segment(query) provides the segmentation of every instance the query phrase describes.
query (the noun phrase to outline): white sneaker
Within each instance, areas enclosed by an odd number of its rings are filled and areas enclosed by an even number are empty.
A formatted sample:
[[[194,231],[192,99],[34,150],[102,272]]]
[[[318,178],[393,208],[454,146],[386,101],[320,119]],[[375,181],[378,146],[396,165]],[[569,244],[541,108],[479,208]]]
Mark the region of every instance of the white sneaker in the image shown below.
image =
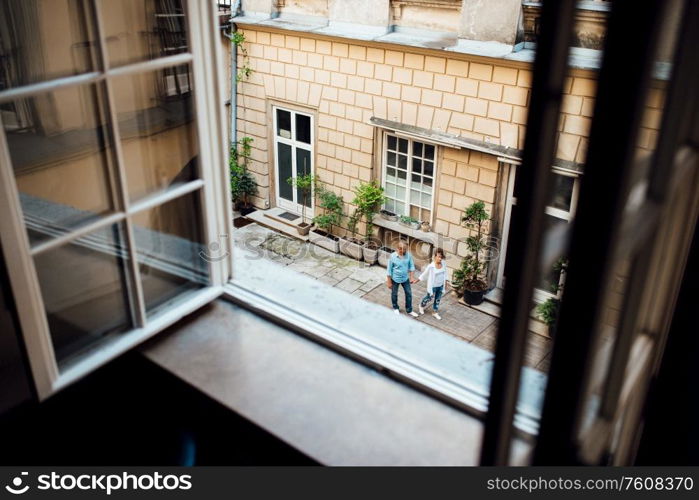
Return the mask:
[[[435,319],[440,320],[442,319],[440,315],[438,314],[440,313],[434,312],[432,315]]]
[[[413,311],[408,314],[411,316],[417,318],[419,315],[415,312]]]
[[[400,313],[399,309],[393,309],[394,313],[399,315]]]
[[[419,314],[421,315],[425,313],[424,309],[422,305],[420,305],[419,308]]]

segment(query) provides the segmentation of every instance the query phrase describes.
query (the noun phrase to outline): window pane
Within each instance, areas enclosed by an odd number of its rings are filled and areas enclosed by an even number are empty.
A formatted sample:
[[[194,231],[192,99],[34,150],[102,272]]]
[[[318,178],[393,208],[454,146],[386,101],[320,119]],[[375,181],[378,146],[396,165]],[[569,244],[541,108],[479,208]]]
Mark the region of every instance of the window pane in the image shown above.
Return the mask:
[[[418,157],[422,157],[423,151],[423,144],[419,142],[415,141],[413,145],[413,156]]]
[[[403,170],[397,170],[397,184],[405,186],[406,184],[407,174],[408,173]]]
[[[172,96],[167,95],[162,72],[156,71],[114,78],[114,98],[124,158],[129,198],[134,201],[158,191],[196,179],[198,175],[198,146],[193,95],[189,94]]]
[[[400,200],[404,200],[406,196],[406,189],[405,187],[397,186],[396,189],[396,198]]]
[[[386,191],[385,192],[386,196],[391,197],[395,197],[396,189],[394,184],[390,183],[386,183],[385,189]]]
[[[30,241],[33,245],[67,231],[96,220],[115,209],[110,182],[111,147],[104,122],[102,86],[86,85],[66,88],[43,95],[14,102],[15,107],[26,110],[28,119],[27,128],[20,130],[5,129],[10,154]]]
[[[312,173],[311,164],[311,152],[300,148],[296,148],[296,161],[297,175],[306,175]],[[303,203],[303,194],[301,190],[297,189],[297,199],[298,203]],[[312,196],[308,195],[305,201],[305,205],[311,208]]]
[[[408,154],[407,153],[408,151],[408,140],[406,139],[400,139],[398,140],[399,146],[399,152]]]
[[[433,180],[429,178],[423,177],[423,191],[431,193]]]
[[[68,244],[39,254],[34,260],[55,353],[59,363],[91,346],[110,334],[124,332],[132,328],[132,324],[127,293],[127,265],[124,234],[121,225],[112,225],[84,236]]]
[[[400,169],[407,170],[407,156],[403,155],[398,155],[398,168]]]
[[[397,140],[395,136],[388,135],[387,138],[387,149],[394,151],[396,151],[396,148]]]
[[[396,154],[391,152],[388,152],[387,155],[387,164],[391,166],[396,166]]]
[[[63,0],[16,0],[0,2],[0,58],[2,62],[0,73],[0,90],[17,87],[50,79],[68,76],[98,70],[90,63],[94,59],[91,51],[95,49],[93,18],[89,6],[90,2]],[[3,114],[3,122],[7,118]]]
[[[412,163],[412,168],[413,172],[420,173],[422,173],[422,160],[417,158],[413,158]]]
[[[555,173],[552,194],[552,200],[549,205],[562,210],[570,211],[574,183],[575,181],[573,177],[566,176]]]
[[[433,161],[434,160],[434,156],[435,148],[433,145],[425,145],[425,152],[424,157]]]
[[[392,168],[387,168],[387,180],[392,181],[390,182],[395,182],[396,172],[396,170]]]
[[[187,292],[201,288],[209,284],[208,261],[224,258],[225,241],[210,241],[208,247],[204,245],[200,215],[202,210],[199,192],[194,192],[157,207],[133,215],[134,235],[147,314],[150,317],[179,297]]]
[[[423,207],[427,207],[427,208],[431,207],[431,198],[432,200],[431,194],[428,194],[423,192],[421,196],[421,203]]]
[[[188,41],[186,13],[186,2],[182,0],[127,2],[120,0],[99,0],[106,46],[110,65],[117,66],[169,56],[188,51]]]
[[[278,184],[280,197],[293,202],[293,189],[287,180],[293,176],[292,165],[291,146],[281,143],[277,143],[278,154],[277,163]]]
[[[385,209],[387,210],[395,213],[395,204],[393,200],[391,199],[387,199],[385,203]]]
[[[412,174],[411,177],[411,187],[415,188],[416,189],[420,189],[421,185],[421,181],[422,177],[420,175],[416,174]]]
[[[311,119],[309,116],[298,114],[296,114],[296,140],[307,144],[311,144]]]
[[[406,213],[406,208],[405,203],[400,202],[396,202],[394,212],[399,215],[405,215]]]
[[[288,111],[277,109],[277,135],[283,138],[287,139],[291,139],[291,113]]]
[[[420,191],[412,189],[411,192],[410,200],[411,204],[419,205],[421,202],[420,194],[421,195]]]
[[[430,177],[434,176],[434,166],[433,162],[425,161],[424,164],[424,175],[430,176]]]

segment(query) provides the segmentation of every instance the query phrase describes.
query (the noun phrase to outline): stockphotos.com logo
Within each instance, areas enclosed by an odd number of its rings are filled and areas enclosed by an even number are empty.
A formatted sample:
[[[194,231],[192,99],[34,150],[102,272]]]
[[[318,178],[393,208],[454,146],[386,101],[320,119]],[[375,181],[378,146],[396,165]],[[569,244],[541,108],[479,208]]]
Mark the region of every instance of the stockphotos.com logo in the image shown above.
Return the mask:
[[[70,474],[60,474],[53,472],[49,474],[42,474],[37,477],[36,489],[57,491],[64,490],[102,491],[109,495],[114,491],[123,490],[145,491],[152,490],[163,490],[167,491],[180,490],[188,490],[192,488],[191,475],[165,475],[158,473],[137,475],[128,473],[99,475],[89,474],[76,475]],[[16,476],[5,488],[9,492],[15,495],[25,494],[30,488],[28,481],[28,472],[21,472],[20,476]]]

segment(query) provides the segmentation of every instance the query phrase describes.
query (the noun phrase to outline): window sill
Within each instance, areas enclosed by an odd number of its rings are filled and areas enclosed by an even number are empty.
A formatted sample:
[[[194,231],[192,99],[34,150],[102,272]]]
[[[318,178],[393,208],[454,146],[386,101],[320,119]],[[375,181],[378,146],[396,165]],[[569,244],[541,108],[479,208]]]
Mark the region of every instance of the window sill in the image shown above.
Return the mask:
[[[413,229],[399,223],[400,222],[386,220],[379,216],[375,216],[373,220],[373,225],[406,235],[412,238],[420,240],[431,244],[435,246],[444,248],[446,252],[455,254],[457,250],[458,240],[446,237],[438,233],[430,231],[423,231],[419,229]]]
[[[177,325],[141,349],[149,359],[212,398],[263,428],[320,463],[330,465],[477,465],[482,433],[481,421],[422,393],[238,306],[220,300]],[[532,446],[518,438],[513,445],[512,462],[519,465],[526,464]]]

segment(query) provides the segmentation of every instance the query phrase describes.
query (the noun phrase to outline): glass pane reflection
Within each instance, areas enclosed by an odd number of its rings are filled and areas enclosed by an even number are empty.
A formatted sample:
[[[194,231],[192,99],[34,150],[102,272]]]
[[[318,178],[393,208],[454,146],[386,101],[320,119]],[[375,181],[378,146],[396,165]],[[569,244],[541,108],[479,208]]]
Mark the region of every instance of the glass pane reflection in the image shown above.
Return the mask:
[[[8,89],[61,77],[65,77],[98,70],[92,65],[95,45],[93,18],[89,2],[78,0],[5,0],[0,3],[0,90]],[[7,125],[8,120],[21,120],[21,111],[14,110],[9,106],[1,105],[3,122]]]
[[[125,76],[114,79],[114,97],[125,165],[128,190],[131,201],[135,201],[155,192],[175,185],[182,184],[197,178],[198,145],[193,97],[191,92],[183,94],[172,93],[168,79],[177,68],[170,68],[166,70]],[[187,64],[180,73],[189,73],[190,69]]]
[[[53,346],[59,363],[104,339],[107,335],[124,332],[132,328],[132,324],[127,295],[127,253],[122,225],[118,224],[107,227],[84,236],[68,244],[42,253],[35,257],[35,266],[47,315]]]
[[[100,0],[100,6],[105,40],[110,66],[117,66],[174,55],[188,51],[188,40],[186,12],[186,2],[182,0],[142,0],[138,1],[128,0]]]
[[[15,101],[16,107],[26,109],[28,122],[20,129],[4,126],[26,224],[29,230],[30,243],[34,245],[85,224],[97,220],[116,208],[111,189],[110,172],[112,159],[107,128],[104,124],[104,94],[96,84],[64,88],[32,98]]]
[[[210,242],[208,246],[204,244],[200,216],[202,209],[199,191],[183,196],[160,206],[139,213],[133,216],[134,234],[147,314],[149,317],[187,292],[201,288],[209,284],[208,262],[224,258],[225,241]]]

